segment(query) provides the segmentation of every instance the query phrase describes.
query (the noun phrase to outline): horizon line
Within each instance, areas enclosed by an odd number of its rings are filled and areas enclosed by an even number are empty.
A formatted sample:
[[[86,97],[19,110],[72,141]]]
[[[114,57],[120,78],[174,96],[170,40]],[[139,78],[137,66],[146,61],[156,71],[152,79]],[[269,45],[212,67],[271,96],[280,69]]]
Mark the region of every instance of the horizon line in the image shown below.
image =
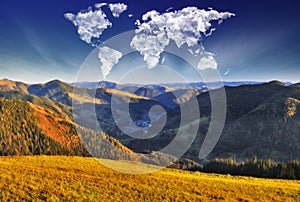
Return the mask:
[[[180,82],[172,82],[148,83],[135,83],[137,82],[129,83],[118,83],[114,81],[105,80],[97,81],[73,81],[71,82],[62,80],[57,78],[49,80],[45,82],[26,82],[18,80],[11,79],[4,77],[5,78],[1,78],[0,81],[7,80],[15,82],[18,82],[26,84],[44,84],[49,83],[55,81],[59,81],[68,84],[73,85],[77,83],[79,84],[86,83],[94,83],[107,82],[122,85],[153,85],[178,84],[182,84],[201,83],[219,83],[219,82],[223,83],[228,82],[237,83],[241,82],[244,83],[250,82],[257,83],[267,83],[271,82],[276,81],[283,83],[287,83],[294,84],[299,83],[300,81],[298,82],[286,81],[274,79],[272,80],[266,80],[262,81],[262,80],[257,81],[253,80],[230,80],[212,81],[208,82],[200,81],[190,81],[186,83]]]

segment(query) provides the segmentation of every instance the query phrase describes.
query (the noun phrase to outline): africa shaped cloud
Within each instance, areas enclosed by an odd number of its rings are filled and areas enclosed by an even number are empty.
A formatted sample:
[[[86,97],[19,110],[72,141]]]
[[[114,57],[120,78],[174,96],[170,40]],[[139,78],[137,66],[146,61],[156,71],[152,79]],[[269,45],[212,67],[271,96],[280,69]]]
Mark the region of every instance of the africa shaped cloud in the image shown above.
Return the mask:
[[[217,69],[217,63],[213,56],[212,55],[209,55],[205,56],[201,58],[199,63],[198,64],[197,68],[201,70],[210,69]]]
[[[160,54],[164,51],[165,47],[169,44],[169,40],[163,31],[159,34],[153,35],[143,34],[139,34],[135,35],[131,42],[131,47],[137,50],[144,56],[144,60],[147,64],[149,68],[154,68],[158,63],[160,58]]]
[[[142,23],[138,20],[135,22],[138,27],[136,34],[133,38],[130,45],[144,56],[144,60],[147,64],[149,68],[153,68],[159,63],[160,55],[172,39],[179,48],[185,44],[189,47],[195,46],[201,40],[203,36],[212,34],[213,30],[211,22],[216,20],[220,21],[236,15],[229,12],[220,12],[210,9],[208,11],[194,7],[187,7],[178,11],[166,12],[161,14],[154,10],[148,12],[142,16]],[[204,62],[214,57],[211,55],[203,59]]]
[[[111,11],[113,16],[115,17],[119,17],[120,14],[127,10],[127,5],[123,3],[115,3],[113,4],[109,4],[109,7]]]
[[[78,26],[78,31],[77,31],[81,39],[87,43],[93,45],[92,42],[92,38],[99,38],[104,30],[112,26],[112,24],[107,18],[105,13],[99,8],[97,10],[93,11],[92,10],[80,12],[75,15],[71,13],[67,13],[63,16],[72,22],[77,28]]]
[[[99,50],[98,57],[100,61],[102,64],[101,69],[104,80],[106,77],[110,72],[114,65],[118,63],[120,58],[122,58],[122,53],[118,51],[113,49],[106,46],[102,47],[100,47]]]

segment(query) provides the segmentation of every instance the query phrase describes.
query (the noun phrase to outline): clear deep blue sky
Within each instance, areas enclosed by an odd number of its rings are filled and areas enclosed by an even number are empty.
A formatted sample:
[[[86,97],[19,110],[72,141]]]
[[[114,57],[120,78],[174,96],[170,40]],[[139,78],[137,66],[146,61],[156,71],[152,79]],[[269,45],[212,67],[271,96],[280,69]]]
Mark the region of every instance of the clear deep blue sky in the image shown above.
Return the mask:
[[[215,31],[213,35],[205,39],[203,43],[207,50],[214,53],[219,66],[220,72],[224,80],[234,80],[239,81],[243,80],[262,81],[276,80],[300,82],[300,43],[299,38],[300,34],[300,2],[296,0],[214,0],[136,0],[110,1],[74,0],[0,0],[0,78],[7,78],[31,83],[48,81],[52,79],[58,79],[70,82],[74,80],[81,64],[93,48],[81,40],[77,34],[74,26],[64,18],[64,13],[69,12],[76,13],[81,10],[100,2],[123,2],[129,6],[125,14],[117,18],[111,18],[110,13],[107,12],[109,20],[113,23],[113,27],[103,32],[102,40],[106,39],[125,31],[135,28],[134,21],[141,18],[144,13],[153,9],[162,12],[171,7],[177,10],[187,6],[195,6],[206,9],[211,7],[219,11],[229,11],[235,13],[236,17],[227,20]],[[129,13],[133,14],[134,18],[128,18]]]

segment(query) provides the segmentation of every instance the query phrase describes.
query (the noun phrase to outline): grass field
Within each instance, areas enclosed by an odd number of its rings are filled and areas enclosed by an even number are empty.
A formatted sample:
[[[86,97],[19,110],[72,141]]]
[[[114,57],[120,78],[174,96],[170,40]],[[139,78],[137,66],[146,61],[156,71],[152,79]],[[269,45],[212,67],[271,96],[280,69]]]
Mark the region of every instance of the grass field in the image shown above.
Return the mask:
[[[198,172],[194,173],[169,169],[162,170],[154,173],[137,175],[121,173],[112,170],[103,166],[96,160],[91,158],[56,156],[29,156],[25,157],[0,157],[0,197],[1,201],[22,201],[26,200],[41,201],[152,201],[206,201],[213,200],[217,201],[221,200],[226,201],[300,201],[300,181],[262,179],[247,177],[235,177],[227,175],[206,174]],[[132,166],[142,166],[145,170],[149,166],[122,162],[110,162],[118,165],[121,167]]]

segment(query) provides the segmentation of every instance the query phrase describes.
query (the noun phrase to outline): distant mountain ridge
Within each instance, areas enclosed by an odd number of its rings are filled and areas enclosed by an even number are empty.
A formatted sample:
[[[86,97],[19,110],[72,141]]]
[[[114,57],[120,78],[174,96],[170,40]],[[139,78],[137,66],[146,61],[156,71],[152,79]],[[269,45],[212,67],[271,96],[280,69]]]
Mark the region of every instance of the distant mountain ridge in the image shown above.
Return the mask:
[[[42,141],[34,140],[33,133],[29,134],[27,139],[22,137],[22,133],[18,133],[2,130],[3,134],[0,139],[6,146],[0,148],[3,155],[26,154],[38,154],[32,152],[32,146],[25,149],[20,145],[28,145],[28,138],[31,144],[39,144],[43,151],[50,151],[50,154],[58,154],[67,153],[71,155],[85,155],[87,151],[78,143],[78,135],[74,130],[74,120],[83,115],[85,121],[81,127],[84,132],[96,135],[94,124],[99,124],[105,133],[104,138],[113,142],[119,140],[119,146],[128,152],[125,156],[114,154],[122,158],[139,159],[131,155],[132,151],[146,153],[159,150],[173,140],[180,123],[180,104],[188,103],[192,93],[197,97],[201,114],[199,131],[193,144],[183,157],[199,162],[198,154],[210,122],[211,104],[210,97],[205,85],[196,82],[192,88],[185,85],[174,84],[167,86],[157,85],[137,86],[133,85],[121,86],[108,82],[103,82],[96,89],[72,86],[58,80],[54,80],[44,84],[26,84],[5,79],[0,81],[0,95],[1,101],[0,106],[23,106],[24,109],[28,109],[26,117],[36,121],[24,120],[40,131],[37,137]],[[230,86],[225,86],[227,98],[227,112],[226,123],[220,140],[207,160],[219,157],[234,157],[241,160],[255,156],[265,159],[270,158],[275,160],[284,161],[295,159],[300,159],[300,149],[299,145],[300,139],[300,115],[299,111],[300,89],[298,84],[288,85],[278,81],[255,84],[231,82]],[[128,137],[118,129],[112,116],[110,103],[112,95],[118,96],[118,102],[130,101],[130,111],[132,120],[138,125],[150,124],[147,109],[158,104],[165,108],[168,116],[167,125],[156,137],[145,140],[139,140]],[[14,117],[19,119],[20,125],[16,126],[17,131],[25,131],[26,125],[22,125],[22,115],[16,115],[23,111],[19,107],[6,108],[1,111],[0,116],[13,127]],[[72,114],[72,105],[74,101],[79,108],[88,105],[95,105],[99,123],[89,119],[89,112],[84,111],[80,114]],[[177,91],[180,96],[176,98],[172,95],[171,91]],[[6,113],[16,114],[9,118]],[[52,146],[60,149],[52,150]],[[214,92],[220,90],[216,88]],[[1,127],[6,128],[5,124]]]
[[[150,84],[122,84],[120,85],[127,86],[132,86],[155,87],[159,86],[173,88],[179,88],[177,87],[184,88],[182,87],[188,88],[186,87],[197,88],[202,89],[207,86],[207,83],[201,82],[190,82],[188,83],[170,83]],[[116,83],[107,81],[102,81],[98,82],[77,82],[69,83],[69,85],[87,88],[98,88],[96,87],[105,88],[114,88],[118,85]],[[221,86],[232,86],[249,85],[253,85],[266,83],[268,82],[250,81],[224,81],[222,82],[209,82],[210,86],[220,87]],[[291,82],[283,82],[284,84],[288,86],[293,85],[293,83]]]

